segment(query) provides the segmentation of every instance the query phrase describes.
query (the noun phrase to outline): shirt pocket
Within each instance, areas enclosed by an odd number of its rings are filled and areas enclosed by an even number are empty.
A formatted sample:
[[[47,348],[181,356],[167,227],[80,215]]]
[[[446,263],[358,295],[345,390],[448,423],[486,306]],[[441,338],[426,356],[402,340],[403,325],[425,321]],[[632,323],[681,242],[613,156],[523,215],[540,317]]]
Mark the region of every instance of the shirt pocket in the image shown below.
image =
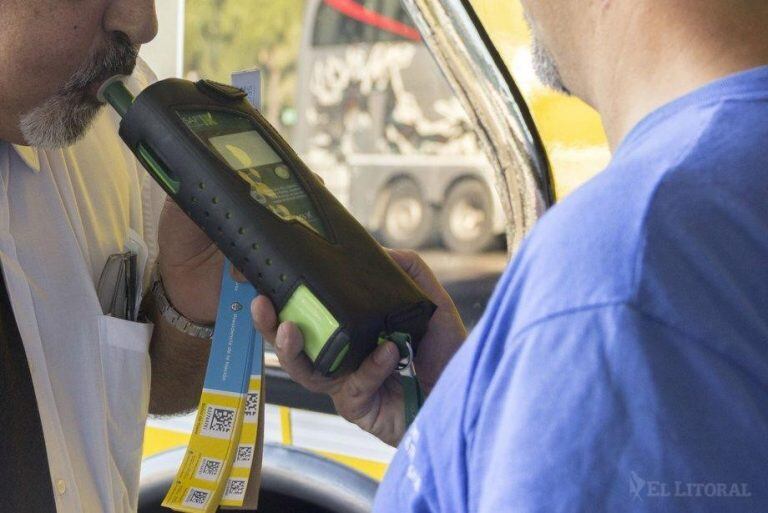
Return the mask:
[[[99,329],[101,352],[101,361],[105,385],[107,417],[113,489],[117,503],[121,502],[135,511],[137,506],[139,477],[144,430],[148,412],[151,369],[148,349],[154,325],[124,320],[103,314],[99,319]]]

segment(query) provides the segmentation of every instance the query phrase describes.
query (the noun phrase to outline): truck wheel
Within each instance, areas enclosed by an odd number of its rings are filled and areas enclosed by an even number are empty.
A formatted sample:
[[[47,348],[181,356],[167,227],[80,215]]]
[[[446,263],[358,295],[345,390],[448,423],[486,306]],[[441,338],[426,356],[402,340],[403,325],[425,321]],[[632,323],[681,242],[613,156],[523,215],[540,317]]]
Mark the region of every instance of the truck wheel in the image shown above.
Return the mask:
[[[417,249],[424,245],[431,236],[434,216],[431,208],[424,198],[417,184],[410,180],[399,180],[390,186],[385,193],[385,205],[381,222],[380,237],[384,245],[389,247]]]
[[[490,192],[484,184],[474,179],[465,179],[451,187],[443,204],[440,221],[440,229],[444,244],[449,249],[456,252],[465,254],[478,253],[490,248],[496,241],[492,226],[493,212],[493,205]]]

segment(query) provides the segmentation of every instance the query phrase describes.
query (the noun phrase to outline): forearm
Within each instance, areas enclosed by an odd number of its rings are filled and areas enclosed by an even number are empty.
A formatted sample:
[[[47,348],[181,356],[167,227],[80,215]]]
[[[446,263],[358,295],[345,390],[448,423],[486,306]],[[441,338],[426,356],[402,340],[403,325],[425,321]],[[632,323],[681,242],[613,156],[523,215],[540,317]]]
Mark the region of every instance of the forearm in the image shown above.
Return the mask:
[[[150,346],[150,354],[152,371],[149,412],[153,414],[167,415],[191,410],[197,407],[203,384],[210,348],[210,340],[194,337],[180,331],[163,319],[150,291],[145,297],[142,305],[143,311],[147,312],[155,326]]]

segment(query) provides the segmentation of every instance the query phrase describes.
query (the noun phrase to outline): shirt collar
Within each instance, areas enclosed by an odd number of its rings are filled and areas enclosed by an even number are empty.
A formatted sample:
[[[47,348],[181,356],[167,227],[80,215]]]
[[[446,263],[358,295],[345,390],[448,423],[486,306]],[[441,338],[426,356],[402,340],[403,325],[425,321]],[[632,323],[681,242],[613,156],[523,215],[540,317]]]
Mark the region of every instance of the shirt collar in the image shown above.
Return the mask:
[[[634,146],[643,138],[645,134],[653,132],[661,124],[687,111],[688,108],[721,102],[738,98],[765,98],[768,90],[768,64],[751,69],[734,73],[713,81],[667,103],[648,114],[630,130],[619,145],[614,153],[614,159]]]
[[[16,150],[16,152],[22,160],[32,171],[36,173],[40,171],[40,161],[37,148],[32,147],[12,144],[14,145],[9,145]]]

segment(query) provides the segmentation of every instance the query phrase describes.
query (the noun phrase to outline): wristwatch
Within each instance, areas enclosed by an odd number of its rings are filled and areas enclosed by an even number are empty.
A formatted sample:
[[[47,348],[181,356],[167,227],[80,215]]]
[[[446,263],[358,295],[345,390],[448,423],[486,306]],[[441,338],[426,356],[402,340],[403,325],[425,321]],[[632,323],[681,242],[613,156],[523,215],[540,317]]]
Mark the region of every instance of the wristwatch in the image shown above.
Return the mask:
[[[197,338],[208,339],[212,338],[214,329],[213,325],[203,325],[190,321],[174,308],[167,297],[158,268],[156,265],[152,275],[152,286],[151,291],[157,307],[163,319],[179,331],[186,334]]]

